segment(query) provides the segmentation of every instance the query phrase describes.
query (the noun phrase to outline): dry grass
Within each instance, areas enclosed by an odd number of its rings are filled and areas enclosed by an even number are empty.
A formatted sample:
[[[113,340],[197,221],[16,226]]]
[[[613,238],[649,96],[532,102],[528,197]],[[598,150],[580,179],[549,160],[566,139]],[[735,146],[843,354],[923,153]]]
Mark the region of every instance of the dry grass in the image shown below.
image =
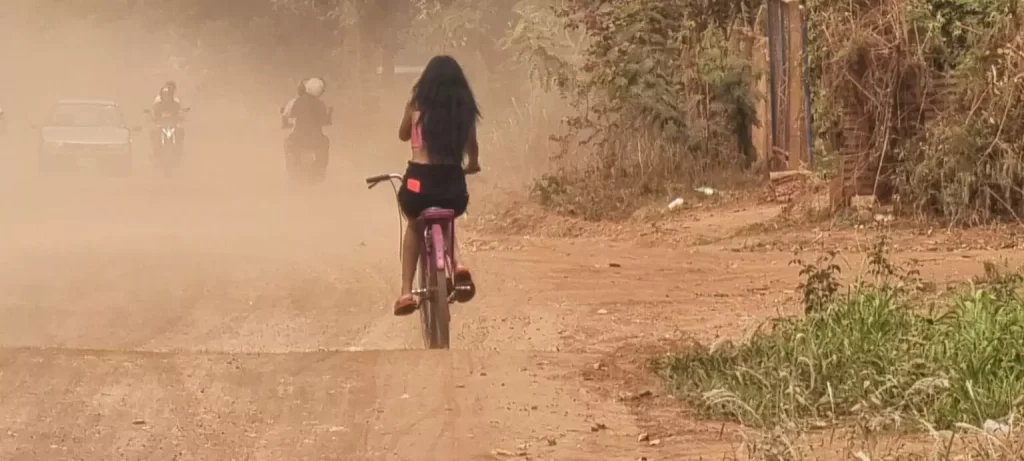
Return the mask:
[[[847,294],[836,279],[839,270],[828,257],[804,266],[805,282],[800,285],[809,311],[806,318],[778,320],[743,343],[722,342],[677,353],[659,361],[664,378],[704,416],[735,420],[747,427],[744,448],[748,459],[836,459],[825,447],[835,447],[835,440],[846,440],[842,456],[860,459],[1021,460],[1024,440],[1017,428],[1016,417],[1024,408],[1024,341],[1024,305],[1019,295],[1021,274],[987,266],[987,275],[951,299],[946,310],[924,310],[915,308],[917,278],[914,271],[890,263],[882,240],[869,255],[867,267]]]
[[[811,2],[815,65],[818,75],[819,104],[839,104],[828,111],[843,114],[839,124],[848,149],[872,153],[860,158],[857,167],[866,179],[873,181],[874,191],[883,201],[898,197],[904,209],[956,225],[975,225],[1003,220],[1019,222],[1024,213],[1024,165],[1021,161],[1024,133],[1020,101],[1024,83],[1019,77],[1024,71],[1024,37],[1019,26],[1019,3],[994,0],[969,0],[954,2],[938,0],[865,0],[853,2]],[[816,114],[827,111],[818,106]]]
[[[586,1],[570,1],[557,22],[544,22],[546,28],[557,27],[573,37],[584,37],[569,47],[550,43],[550,37],[562,34],[519,34],[527,37],[544,36],[549,40],[530,40],[521,55],[542,60],[537,66],[575,109],[560,132],[561,150],[552,171],[539,177],[532,189],[535,200],[564,215],[591,221],[624,219],[652,201],[663,203],[692,194],[693,187],[706,186],[724,190],[755,179],[745,173],[754,159],[750,126],[756,120],[754,78],[749,61],[740,57],[738,43],[731,43],[725,32],[728,20],[712,16],[717,9],[663,0],[642,0],[603,8]],[[702,26],[690,26],[698,9]]]
[[[676,198],[693,199],[703,195],[694,188],[710,187],[716,190],[736,190],[760,183],[760,178],[746,172],[735,162],[703,152],[695,152],[687,147],[674,145],[655,136],[634,134],[621,136],[599,151],[589,153],[581,149],[555,171],[541,176],[533,185],[531,193],[539,203],[562,214],[586,220],[621,220],[629,217],[642,208],[653,203],[663,206]]]

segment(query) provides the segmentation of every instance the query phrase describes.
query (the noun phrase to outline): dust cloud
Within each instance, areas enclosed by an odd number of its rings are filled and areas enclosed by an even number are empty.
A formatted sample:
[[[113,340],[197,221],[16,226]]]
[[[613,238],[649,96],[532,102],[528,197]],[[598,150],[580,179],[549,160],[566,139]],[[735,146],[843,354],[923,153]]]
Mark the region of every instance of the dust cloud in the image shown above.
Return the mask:
[[[402,322],[401,335],[389,330],[380,340],[365,337],[375,322],[389,321],[390,302],[398,289],[398,217],[393,195],[387,186],[368,191],[361,179],[372,174],[403,171],[409,149],[395,138],[402,107],[380,109],[394,122],[352,128],[341,92],[329,90],[325,97],[339,115],[329,133],[332,149],[327,182],[315,187],[293,187],[286,183],[278,109],[292,96],[302,73],[256,65],[261,56],[235,56],[223,50],[208,56],[178,47],[174,32],[133,20],[99,22],[62,15],[58,20],[27,7],[30,1],[4,10],[0,19],[0,105],[7,113],[8,125],[0,150],[0,346],[159,350],[296,351],[364,346],[389,347],[416,346],[416,322]],[[37,125],[59,99],[104,99],[120,103],[129,126],[145,127],[134,135],[135,171],[128,177],[117,177],[85,171],[65,174],[39,174],[36,169]],[[150,160],[145,110],[166,80],[178,81],[180,98],[191,110],[185,121],[188,135],[182,171],[174,178],[162,178]]]

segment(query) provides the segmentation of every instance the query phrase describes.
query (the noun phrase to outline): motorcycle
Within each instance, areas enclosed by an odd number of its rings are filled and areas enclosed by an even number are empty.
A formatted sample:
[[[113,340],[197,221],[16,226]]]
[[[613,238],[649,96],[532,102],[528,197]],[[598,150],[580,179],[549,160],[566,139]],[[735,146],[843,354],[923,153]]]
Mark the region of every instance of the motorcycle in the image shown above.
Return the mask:
[[[145,113],[152,116],[157,126],[158,136],[154,141],[153,151],[154,159],[158,169],[165,175],[170,176],[180,165],[182,154],[182,149],[181,140],[178,134],[179,128],[182,121],[182,116],[172,117],[165,116],[159,117],[155,116],[152,111],[147,109]],[[181,114],[189,112],[190,108],[181,108]]]
[[[285,151],[286,171],[291,182],[300,182],[313,184],[322,182],[326,177],[327,157],[329,146],[329,141],[325,135],[315,136],[311,134],[307,135],[302,135],[292,132],[285,141]],[[294,127],[294,120],[286,116],[286,108],[281,108],[282,129],[290,129]],[[328,108],[328,125],[333,116],[333,108]]]

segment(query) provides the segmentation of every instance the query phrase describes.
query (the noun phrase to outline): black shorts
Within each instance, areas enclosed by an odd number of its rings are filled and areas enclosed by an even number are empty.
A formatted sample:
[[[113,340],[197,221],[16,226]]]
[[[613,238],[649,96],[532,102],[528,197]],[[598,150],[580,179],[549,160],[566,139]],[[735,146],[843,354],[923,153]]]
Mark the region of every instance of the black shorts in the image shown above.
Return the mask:
[[[469,197],[465,174],[461,165],[425,164],[409,162],[403,182],[398,194],[398,200],[402,211],[408,218],[417,218],[427,209],[433,207],[453,210],[457,217],[465,213],[468,205]]]

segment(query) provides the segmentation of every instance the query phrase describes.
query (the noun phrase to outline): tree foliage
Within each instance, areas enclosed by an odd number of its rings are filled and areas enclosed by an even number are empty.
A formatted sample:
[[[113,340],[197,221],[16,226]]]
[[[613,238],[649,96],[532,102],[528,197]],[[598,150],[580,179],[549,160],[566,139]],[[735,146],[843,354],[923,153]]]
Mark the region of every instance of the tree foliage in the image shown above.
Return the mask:
[[[749,128],[756,123],[754,76],[749,62],[738,55],[733,36],[734,23],[742,19],[746,2],[681,2],[666,0],[636,0],[628,2],[608,2],[593,0],[565,0],[553,13],[562,26],[551,33],[553,18],[540,15],[536,9],[520,8],[522,21],[544,26],[544,31],[532,34],[523,28],[515,29],[511,42],[518,44],[521,58],[533,60],[532,74],[557,87],[578,112],[566,121],[567,132],[561,138],[564,156],[573,156],[578,167],[541,180],[534,190],[542,201],[588,219],[627,214],[648,197],[667,195],[684,184],[703,178],[714,171],[751,165],[755,157]],[[612,191],[613,198],[582,189],[587,184]]]
[[[1020,30],[1018,0],[870,0],[842,3],[811,1],[812,27],[812,48],[816,114],[847,114],[857,120],[836,120],[830,129],[846,128],[845,137],[854,125],[870,142],[864,147],[874,156],[863,166],[873,175],[881,172],[879,182],[891,183],[901,202],[922,214],[960,224],[974,224],[1024,217],[1024,165],[1019,161],[1024,152],[1024,114],[1018,114],[1024,70],[1020,52],[1024,38]],[[887,159],[897,160],[898,168],[882,168]],[[841,137],[831,146],[834,150],[842,141]]]
[[[738,123],[749,123],[754,113],[742,110],[753,106],[752,97],[745,98],[735,92],[735,82],[749,81],[749,65],[734,59],[727,47],[720,46],[728,39],[730,11],[716,3],[703,12],[688,3],[659,0],[642,0],[618,3],[613,8],[604,2],[577,0],[558,10],[570,31],[582,31],[589,39],[579,71],[574,97],[589,104],[588,114],[602,129],[645,130],[652,128],[672,141],[685,141],[688,137],[685,131],[694,121],[693,115],[700,111],[700,97],[728,107],[719,108],[745,119]]]
[[[408,45],[451,54],[484,64],[488,74],[503,76],[501,91],[486,85],[480,94],[498,94],[509,99],[524,88],[511,89],[507,82],[521,76],[557,93],[576,110],[565,123],[563,154],[572,154],[581,170],[636,184],[641,189],[624,195],[640,197],[660,194],[719,169],[749,165],[754,157],[749,128],[756,123],[754,77],[748,61],[736,53],[734,26],[751,24],[757,4],[752,0],[700,1],[650,0],[611,1],[589,0],[221,0],[38,0],[73,16],[92,15],[99,21],[141,17],[159,28],[172,30],[195,50],[217,50],[225,60],[244,58],[272,72],[287,69],[296,75],[327,66],[346,77],[374,77],[376,67],[386,68],[396,49]],[[365,50],[378,46],[380,55],[366,59]],[[617,211],[628,211],[632,205],[623,202]],[[644,155],[633,154],[641,144]]]
[[[928,43],[933,54],[928,62],[933,69],[944,72],[952,78],[952,89],[943,99],[943,108],[927,126],[918,142],[907,143],[901,151],[903,167],[902,185],[915,210],[959,224],[974,225],[1009,219],[1020,223],[1024,215],[1024,121],[1024,54],[1024,34],[1020,30],[1018,2],[1003,0],[933,0],[927,4],[930,15],[920,14],[918,28],[930,31]]]

